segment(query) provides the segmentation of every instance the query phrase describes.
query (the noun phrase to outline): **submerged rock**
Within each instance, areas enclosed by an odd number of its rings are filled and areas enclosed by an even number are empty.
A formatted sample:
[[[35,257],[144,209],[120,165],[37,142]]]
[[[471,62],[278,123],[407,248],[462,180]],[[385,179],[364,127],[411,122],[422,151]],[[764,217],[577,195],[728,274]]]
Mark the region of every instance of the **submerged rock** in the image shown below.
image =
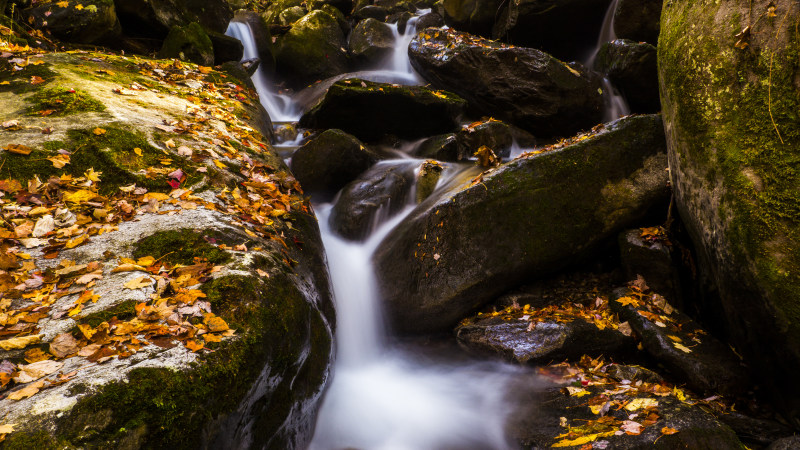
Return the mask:
[[[366,141],[378,139],[387,134],[392,134],[398,137],[410,139],[455,130],[458,125],[458,117],[462,114],[466,102],[456,95],[419,86],[402,86],[384,83],[377,83],[355,79],[347,79],[333,83],[324,96],[307,112],[300,119],[299,126],[306,128],[339,128]]]
[[[619,89],[634,113],[651,113],[659,111],[661,107],[658,88],[658,80],[656,54],[656,49],[653,45],[618,39],[603,45],[596,56],[595,69],[607,75],[608,79]]]
[[[317,136],[296,150],[292,156],[291,169],[306,192],[317,194],[320,199],[328,199],[333,197],[339,190],[373,165],[377,160],[377,156],[369,150],[355,137],[337,129],[329,129]]]
[[[253,447],[302,448],[308,444],[322,393],[330,378],[334,314],[318,227],[301,190],[266,140],[269,120],[247,87],[236,86],[228,74],[186,63],[85,52],[30,56],[31,65],[18,71],[24,82],[0,73],[0,118],[14,117],[22,126],[18,131],[0,133],[2,223],[0,227],[0,332],[0,408],[3,412],[4,442],[7,448],[236,448]],[[202,110],[193,103],[200,88],[216,94]],[[112,93],[111,75],[127,80],[125,89]],[[156,86],[170,82],[170,89],[155,92],[134,86]],[[31,86],[32,70],[44,80]],[[11,203],[18,226],[10,226]],[[26,318],[9,323],[8,316]]]
[[[444,168],[438,161],[432,160],[427,160],[420,165],[416,180],[416,200],[418,204],[423,201],[431,195],[435,189],[440,178]]]
[[[374,260],[390,324],[399,332],[424,332],[451,328],[460,319],[495,296],[526,280],[550,274],[591,253],[592,249],[644,215],[649,207],[668,198],[665,145],[661,117],[653,115],[620,119],[593,135],[576,138],[575,143],[534,155],[527,155],[482,174],[470,184],[439,198],[432,198],[419,205],[406,221],[391,232],[376,252]]]
[[[537,135],[549,136],[570,134],[594,125],[601,120],[602,97],[599,77],[578,64],[568,65],[541,51],[530,48],[514,47],[451,30],[427,29],[418,33],[409,46],[409,57],[414,68],[436,87],[454,92],[467,100],[471,109],[515,124]]]
[[[327,12],[320,10],[316,10],[309,13],[293,24],[290,30],[278,39],[275,52],[277,73],[291,86],[297,88],[303,87],[315,81],[327,78],[347,71],[349,62],[347,57],[345,37],[336,19]]]
[[[733,345],[759,374],[778,406],[796,427],[800,422],[800,386],[795,379],[800,370],[800,222],[800,165],[796,149],[800,148],[800,134],[797,54],[800,50],[795,30],[800,14],[795,1],[774,0],[775,17],[753,22],[750,28],[740,18],[749,16],[749,4],[740,3],[701,4],[685,0],[664,3],[658,49],[658,65],[672,181],[677,209],[697,249],[697,263],[702,284],[715,287],[699,299],[703,309],[714,310],[714,322],[722,324]],[[763,14],[771,11],[764,5]]]
[[[356,241],[365,239],[379,219],[390,217],[403,208],[413,183],[413,166],[407,164],[403,165],[385,164],[377,164],[343,188],[329,216],[329,225],[337,234],[347,239]]]

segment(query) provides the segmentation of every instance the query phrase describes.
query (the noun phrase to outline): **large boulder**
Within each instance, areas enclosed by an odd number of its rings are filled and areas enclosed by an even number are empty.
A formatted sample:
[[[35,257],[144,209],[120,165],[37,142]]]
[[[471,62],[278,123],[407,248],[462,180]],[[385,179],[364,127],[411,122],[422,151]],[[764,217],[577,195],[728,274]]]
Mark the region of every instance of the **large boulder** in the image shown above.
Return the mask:
[[[213,65],[214,61],[214,51],[212,41],[200,25],[194,22],[184,27],[175,25],[164,40],[162,47],[158,54],[159,58],[175,58],[184,61],[188,61],[207,66]]]
[[[628,39],[637,42],[646,42],[656,46],[660,27],[660,19],[663,0],[617,0],[617,5],[614,12],[613,29],[617,37],[621,39]]]
[[[715,311],[713,320],[723,325],[735,348],[757,369],[781,409],[798,424],[800,420],[800,388],[794,379],[800,368],[800,208],[800,162],[796,153],[800,145],[800,98],[796,95],[800,87],[800,61],[796,25],[800,17],[800,4],[787,0],[753,4],[753,18],[758,12],[760,19],[748,21],[750,4],[734,2],[707,3],[679,0],[664,3],[658,49],[659,74],[672,180],[677,208],[696,246],[701,279],[709,289],[704,306]]]
[[[369,150],[355,137],[337,129],[329,129],[317,136],[296,150],[292,156],[291,168],[305,191],[316,194],[322,199],[329,199],[343,187],[369,168],[377,161],[377,156]]]
[[[374,260],[389,321],[396,331],[419,332],[448,329],[468,313],[502,292],[522,282],[549,274],[589,254],[593,248],[645,214],[648,207],[668,196],[665,147],[662,123],[658,115],[631,117],[617,121],[593,135],[576,138],[576,143],[534,155],[527,155],[485,173],[460,189],[439,198],[432,197],[418,206],[401,225],[388,235],[375,253]]]
[[[77,1],[57,2],[49,3],[21,10],[23,20],[41,30],[50,33],[59,39],[69,42],[88,44],[102,43],[109,44],[120,35],[121,30],[113,0],[91,0],[81,2]]]
[[[257,54],[252,56],[259,58],[260,62],[260,68],[267,73],[273,73],[275,68],[275,52],[269,28],[264,18],[255,12],[239,10],[235,13],[233,21],[246,24],[249,28],[252,35],[255,46],[257,50]]]
[[[568,65],[541,51],[529,48],[514,47],[452,30],[427,29],[417,34],[409,46],[409,56],[413,67],[436,87],[454,92],[467,100],[471,108],[488,115],[511,122],[537,135],[567,135],[597,124],[602,118],[601,80],[598,76],[578,65]]]
[[[357,23],[350,36],[348,48],[352,57],[361,65],[373,65],[380,62],[393,53],[394,45],[394,39],[392,31],[389,26],[384,23],[372,18],[367,18]]]
[[[493,30],[493,37],[517,45],[536,48],[548,52],[561,59],[581,59],[585,57],[588,50],[595,46],[602,24],[604,15],[611,2],[607,0],[510,0],[507,7],[500,13]]]
[[[458,127],[458,118],[463,113],[466,102],[455,94],[419,86],[401,86],[394,84],[372,82],[356,79],[347,79],[333,83],[320,100],[306,113],[300,118],[299,126],[306,128],[339,128],[366,141],[378,139],[388,133],[403,138],[411,139],[454,130]]]
[[[317,223],[298,185],[268,143],[269,121],[253,93],[227,74],[189,63],[110,55],[104,52],[61,53],[31,56],[11,74],[0,73],[0,122],[17,122],[0,133],[0,212],[0,409],[3,413],[4,448],[306,448],[324,390],[329,381],[332,359],[334,312]],[[213,102],[197,107],[199,87],[216,94]],[[169,90],[151,91],[143,87],[169,84]],[[31,85],[32,76],[43,80]]]
[[[345,72],[348,66],[345,37],[336,19],[327,12],[320,10],[315,10],[306,15],[292,25],[290,31],[278,39],[275,50],[276,66],[276,71],[289,85],[297,88],[305,86],[317,80],[324,79]]]
[[[184,26],[195,21],[205,28],[218,33],[224,33],[230,21],[233,17],[233,12],[227,1],[223,0],[115,0],[116,11],[125,34],[132,36],[141,36],[159,39],[163,39],[174,26]]]
[[[594,65],[596,70],[607,75],[608,79],[616,86],[625,98],[633,113],[652,113],[660,110],[660,101],[658,87],[658,79],[656,47],[647,43],[639,43],[622,39],[618,39],[602,45],[596,57]]]

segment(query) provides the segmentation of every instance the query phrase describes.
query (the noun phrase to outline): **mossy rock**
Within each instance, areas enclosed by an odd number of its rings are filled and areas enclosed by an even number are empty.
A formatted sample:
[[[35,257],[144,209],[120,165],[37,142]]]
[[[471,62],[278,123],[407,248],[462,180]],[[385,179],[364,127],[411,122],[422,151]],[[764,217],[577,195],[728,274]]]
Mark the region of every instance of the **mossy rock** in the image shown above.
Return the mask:
[[[188,61],[203,65],[210,66],[214,64],[214,52],[213,45],[210,38],[198,23],[194,22],[184,27],[178,26],[173,27],[165,39],[158,55],[162,58],[176,58],[184,61]]]
[[[774,17],[765,4],[751,13],[748,5],[730,1],[717,4],[679,0],[664,3],[658,49],[659,80],[669,148],[671,173],[677,208],[696,246],[701,279],[705,286],[716,286],[701,298],[701,309],[714,310],[713,320],[721,325],[734,346],[757,372],[778,406],[796,426],[800,423],[800,386],[793,380],[800,369],[800,182],[800,103],[797,76],[800,71],[800,12],[795,1],[774,1]]]
[[[279,18],[281,13],[286,10],[295,7],[303,7],[303,0],[276,0],[278,1],[271,2],[261,15],[261,16],[267,25],[275,25],[279,24]]]
[[[32,96],[28,98],[32,105],[29,111],[29,115],[51,115],[55,117],[91,111],[104,111],[105,107],[102,103],[94,99],[86,92],[79,89],[69,88],[61,86],[53,86],[51,87],[45,87],[35,92]]]
[[[225,238],[225,234],[211,230],[206,230],[202,233],[191,229],[180,229],[156,233],[147,237],[136,244],[132,254],[134,258],[149,256],[175,264],[191,265],[198,261],[206,261],[216,264],[223,264],[231,260],[231,256],[213,244],[225,242],[232,246],[233,244]]]
[[[442,3],[444,14],[443,19],[447,25],[459,30],[490,37],[492,28],[496,21],[498,12],[501,8],[502,2],[498,0],[444,0]]]
[[[633,113],[649,113],[658,112],[661,106],[659,96],[656,47],[647,43],[619,39],[602,45],[595,59],[595,69],[604,74],[622,94],[625,98]]]
[[[385,83],[377,83],[356,79],[346,79],[335,83],[330,87],[324,97],[305,114],[301,118],[299,123],[301,127],[312,128],[338,128],[366,141],[378,139],[387,134],[393,134],[399,137],[411,139],[451,131],[457,127],[459,117],[466,107],[466,103],[460,96],[444,91],[440,91],[418,86],[401,86]]]
[[[525,280],[543,277],[588,257],[605,242],[615,238],[618,232],[646,215],[649,208],[661,205],[668,197],[665,142],[660,116],[650,115],[620,119],[594,135],[586,136],[576,143],[514,160],[486,173],[453,191],[431,196],[412,211],[404,223],[393,230],[379,246],[373,258],[387,312],[387,317],[394,330],[401,333],[419,333],[451,329],[465,315]]]
[[[660,27],[660,19],[663,1],[661,0],[619,0],[616,8],[614,12],[613,29],[618,38],[623,39],[627,39],[636,42],[645,42],[653,45],[657,44]]]
[[[346,44],[345,37],[336,19],[327,12],[320,10],[316,10],[309,13],[293,24],[289,32],[279,38],[276,47],[276,70],[283,80],[293,87],[303,87],[315,81],[327,78],[347,71],[349,63],[346,52]]]
[[[353,30],[349,39],[349,50],[352,57],[360,64],[366,66],[379,63],[393,53],[394,38],[391,30],[387,24],[371,18],[367,18],[358,22]]]

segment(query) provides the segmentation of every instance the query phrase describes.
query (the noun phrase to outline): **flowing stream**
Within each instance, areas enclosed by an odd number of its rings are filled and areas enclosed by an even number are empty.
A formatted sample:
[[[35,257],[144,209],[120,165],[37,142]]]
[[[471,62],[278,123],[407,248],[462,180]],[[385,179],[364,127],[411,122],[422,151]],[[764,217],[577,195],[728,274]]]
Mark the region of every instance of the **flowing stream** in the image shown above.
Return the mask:
[[[603,97],[604,102],[603,121],[605,123],[615,120],[623,116],[630,114],[630,109],[626,100],[611,83],[608,78],[604,76],[602,81]],[[617,39],[613,26],[614,22],[614,14],[619,0],[613,0],[606,11],[600,33],[596,45],[591,54],[583,64],[588,68],[593,68],[597,56],[601,48],[605,43],[613,41]]]
[[[483,362],[458,358],[444,356],[416,343],[401,345],[389,339],[383,324],[381,305],[371,256],[386,235],[412,211],[415,194],[411,192],[405,209],[391,217],[381,214],[376,217],[374,230],[364,242],[347,241],[335,235],[327,223],[333,204],[315,204],[315,209],[323,238],[337,307],[337,354],[333,379],[321,408],[311,446],[313,450],[344,449],[396,450],[477,449],[506,449],[517,448],[506,436],[506,420],[515,409],[507,391],[514,381],[535,379],[530,370],[497,362]],[[275,122],[290,122],[298,120],[302,110],[323,95],[328,86],[339,79],[354,77],[409,85],[424,83],[408,61],[407,47],[415,32],[416,18],[409,20],[405,33],[398,33],[396,25],[391,25],[395,38],[395,52],[382,64],[372,70],[343,75],[323,82],[291,96],[272,94],[269,81],[263,73],[257,71],[253,78],[263,105]],[[227,33],[241,40],[245,48],[245,59],[258,57],[249,27],[245,24],[232,22]],[[441,192],[449,180],[455,183],[464,167],[449,162],[437,189]],[[395,152],[398,159],[378,164],[419,164],[408,155],[417,143],[409,143],[405,148]],[[615,116],[623,114],[626,107],[607,112]],[[285,144],[294,147],[302,143],[300,139]]]

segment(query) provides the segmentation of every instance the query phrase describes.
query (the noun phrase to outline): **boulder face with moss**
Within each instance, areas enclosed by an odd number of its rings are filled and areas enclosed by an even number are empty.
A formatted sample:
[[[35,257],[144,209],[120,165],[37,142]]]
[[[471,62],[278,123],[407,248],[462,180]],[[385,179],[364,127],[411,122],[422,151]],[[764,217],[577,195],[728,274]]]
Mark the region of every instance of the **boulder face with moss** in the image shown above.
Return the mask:
[[[303,87],[317,80],[324,79],[345,72],[348,66],[345,37],[336,19],[327,12],[320,10],[314,10],[293,24],[289,32],[279,38],[276,44],[276,71],[289,85],[296,87]]]
[[[334,312],[317,222],[296,181],[269,144],[270,121],[246,85],[236,85],[236,75],[177,61],[133,59],[100,53],[38,55],[18,49],[13,70],[0,73],[0,212],[0,408],[3,412],[4,444],[10,448],[304,448],[308,443],[321,397],[330,376]]]
[[[66,41],[87,44],[93,44],[97,43],[106,44],[110,43],[120,35],[121,29],[116,13],[114,2],[110,0],[90,0],[81,2],[80,1],[56,2],[35,6],[21,11],[22,16],[32,25],[39,29],[49,31],[53,36]]]
[[[657,114],[620,119],[594,135],[577,137],[573,144],[536,154],[528,154],[483,174],[443,197],[431,196],[410,213],[407,219],[386,237],[373,256],[389,322],[397,332],[418,333],[449,330],[468,313],[478,308],[508,288],[531,278],[549,275],[587,256],[605,240],[613,237],[625,226],[640,218],[648,208],[668,198],[665,144],[661,119]]]
[[[211,40],[200,25],[194,22],[184,27],[178,26],[173,27],[165,39],[162,47],[159,53],[159,57],[166,58],[174,58],[208,66],[214,65],[214,49]]]
[[[736,347],[771,384],[777,401],[785,411],[797,424],[800,417],[800,390],[794,377],[800,368],[800,211],[797,206],[800,202],[800,128],[798,91],[800,87],[800,37],[797,33],[800,11],[797,2],[785,0],[753,2],[752,11],[746,2],[697,2],[681,0],[664,3],[658,49],[659,77],[674,192],[678,209],[696,245],[702,278],[717,291],[706,297],[706,307],[719,311],[718,317]]]

